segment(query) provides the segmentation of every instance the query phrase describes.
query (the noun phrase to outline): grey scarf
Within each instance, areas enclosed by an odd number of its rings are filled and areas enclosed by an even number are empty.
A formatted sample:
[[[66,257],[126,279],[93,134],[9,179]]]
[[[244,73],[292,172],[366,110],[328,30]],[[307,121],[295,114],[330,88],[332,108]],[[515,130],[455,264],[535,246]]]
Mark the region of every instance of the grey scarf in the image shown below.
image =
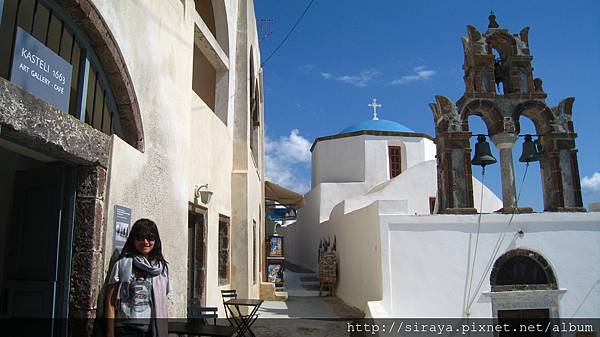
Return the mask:
[[[121,272],[119,276],[121,281],[117,291],[117,300],[122,301],[126,301],[129,295],[129,281],[133,272],[132,267],[134,266],[152,277],[152,292],[155,314],[155,318],[153,326],[153,337],[167,337],[168,333],[168,329],[167,320],[168,316],[167,311],[167,297],[169,285],[168,276],[166,270],[160,262],[156,261],[150,262],[142,256],[137,255],[133,257],[125,257],[118,261],[119,265],[119,269]]]

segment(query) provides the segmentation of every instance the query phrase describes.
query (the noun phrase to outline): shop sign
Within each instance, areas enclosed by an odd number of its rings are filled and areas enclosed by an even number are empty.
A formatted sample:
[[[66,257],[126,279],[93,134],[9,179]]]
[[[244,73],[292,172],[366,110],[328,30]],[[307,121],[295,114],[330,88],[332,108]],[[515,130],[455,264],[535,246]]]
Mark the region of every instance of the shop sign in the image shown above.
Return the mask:
[[[27,91],[64,111],[68,112],[72,72],[72,65],[67,62],[57,54],[40,42],[34,37],[18,26],[17,28],[14,51],[12,61],[11,76],[10,80]]]

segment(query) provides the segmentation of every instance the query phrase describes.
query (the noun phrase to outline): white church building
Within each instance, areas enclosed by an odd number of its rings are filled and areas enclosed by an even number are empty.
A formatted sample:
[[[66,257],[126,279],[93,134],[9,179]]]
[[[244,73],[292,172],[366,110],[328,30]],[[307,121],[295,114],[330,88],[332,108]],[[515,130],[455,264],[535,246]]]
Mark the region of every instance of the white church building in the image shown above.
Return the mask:
[[[499,317],[575,318],[600,316],[600,213],[589,212],[582,206],[571,112],[574,98],[568,98],[555,107],[546,106],[541,80],[532,78],[531,68],[525,67],[523,81],[509,81],[506,76],[514,73],[510,66],[521,66],[530,61],[527,31],[512,35],[497,25],[492,14],[487,32],[481,33],[468,25],[469,36],[464,38],[466,93],[456,104],[441,95],[430,105],[436,125],[436,137],[414,131],[398,123],[377,118],[353,125],[334,135],[317,138],[312,145],[312,188],[305,196],[306,206],[298,211],[297,221],[281,230],[285,238],[285,254],[288,261],[318,272],[319,247],[325,245],[336,251],[338,263],[336,295],[347,303],[364,311],[367,317],[477,317],[482,318]],[[519,132],[518,117],[532,118],[540,135],[538,145],[544,151],[539,165],[543,179],[544,212],[534,213],[529,209],[517,207],[515,195],[512,150]],[[502,198],[497,197],[471,175],[469,115],[481,115],[488,127],[488,134],[500,151],[499,163],[502,167]],[[481,73],[490,70],[504,73],[504,92],[496,93],[494,81],[503,77]],[[491,49],[500,50],[499,66],[495,67]],[[502,47],[502,43],[511,43],[517,50]]]
[[[597,317],[600,313],[600,290],[597,285],[600,274],[600,213],[493,214],[502,207],[502,201],[483,185],[483,203],[479,198],[482,184],[473,177],[474,205],[482,205],[482,215],[476,214],[437,214],[437,187],[435,145],[428,135],[414,132],[401,124],[386,120],[373,119],[348,127],[338,134],[316,139],[312,147],[312,189],[305,196],[306,206],[299,210],[296,222],[279,230],[285,237],[286,259],[318,272],[318,252],[320,243],[328,241],[335,248],[338,258],[338,281],[335,294],[347,303],[362,310],[370,317],[464,317],[467,311],[472,317],[498,317],[498,310],[548,309],[550,317]],[[532,259],[541,269],[529,269],[534,278],[540,271],[546,279],[518,290],[495,291],[511,285],[491,285],[492,271],[500,271],[501,276],[528,264],[526,259]],[[512,257],[516,258],[503,269],[501,264]]]

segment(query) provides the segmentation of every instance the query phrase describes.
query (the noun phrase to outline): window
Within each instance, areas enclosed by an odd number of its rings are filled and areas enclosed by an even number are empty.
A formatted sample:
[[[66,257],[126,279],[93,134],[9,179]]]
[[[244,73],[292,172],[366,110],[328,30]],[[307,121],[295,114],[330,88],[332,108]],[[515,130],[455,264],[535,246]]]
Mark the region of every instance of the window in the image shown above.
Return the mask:
[[[205,219],[207,215],[206,209],[190,203],[188,207],[188,287],[187,292],[188,306],[195,305],[202,305],[205,301],[206,267],[206,246],[207,228]]]
[[[225,6],[224,1],[196,0],[194,15],[194,40],[192,86],[192,90],[217,117],[226,125],[228,112],[227,106],[228,98],[228,69],[229,65],[228,52],[228,33]]]
[[[253,284],[256,284],[257,262],[257,246],[256,242],[257,238],[257,234],[256,230],[257,228],[256,224],[256,220],[253,220],[253,238],[252,236],[253,242],[253,268],[252,272],[253,276]]]
[[[123,138],[115,102],[106,78],[97,58],[85,36],[73,23],[54,1],[21,0],[23,1],[4,1],[2,24],[0,28],[0,77],[10,79],[10,68],[13,51],[13,38],[19,26],[72,65],[72,73],[68,113],[106,134],[116,134]]]
[[[250,139],[250,146],[252,155],[257,168],[258,168],[258,150],[259,128],[260,124],[259,113],[260,115],[259,108],[258,88],[255,85],[254,93],[252,96],[251,102]]]
[[[230,223],[229,218],[220,215],[219,223],[218,244],[218,271],[219,285],[225,285],[230,283],[230,241],[229,243]]]
[[[401,146],[389,146],[388,150],[389,156],[389,169],[390,167],[389,175],[390,179],[395,177],[399,175],[401,172]]]
[[[258,141],[259,137],[260,115],[260,105],[259,86],[254,69],[254,65],[253,48],[250,49],[250,68],[249,91],[250,113],[250,138],[249,143],[253,159],[256,166],[258,169]]]
[[[550,265],[540,254],[524,249],[515,249],[506,253],[497,260],[491,272],[490,279],[490,283],[493,291],[506,291],[530,289],[557,289],[557,285],[555,276]]]

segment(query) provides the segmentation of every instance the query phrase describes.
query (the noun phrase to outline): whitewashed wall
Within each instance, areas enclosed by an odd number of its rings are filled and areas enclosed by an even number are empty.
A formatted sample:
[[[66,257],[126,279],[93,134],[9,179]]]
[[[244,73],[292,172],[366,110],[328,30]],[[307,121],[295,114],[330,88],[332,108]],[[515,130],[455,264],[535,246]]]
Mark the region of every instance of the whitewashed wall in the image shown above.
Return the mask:
[[[373,185],[389,178],[388,146],[403,146],[402,157],[403,171],[421,162],[435,158],[435,144],[427,138],[415,137],[386,136],[361,135],[320,141],[316,143],[312,153],[312,188],[322,183],[334,183],[363,182]]]
[[[259,141],[259,160],[256,164],[252,161],[247,132],[238,135],[233,132],[235,123],[248,123],[249,106],[236,106],[233,97],[249,96],[247,85],[237,85],[236,68],[238,45],[254,49],[255,75],[259,76],[260,60],[253,2],[247,1],[246,19],[238,21],[240,1],[227,0],[214,6],[218,33],[216,38],[228,54],[229,70],[217,80],[217,109],[225,109],[227,125],[192,91],[195,9],[193,0],[136,0],[128,1],[94,0],[95,4],[105,20],[120,48],[131,76],[140,107],[146,145],[145,152],[139,152],[117,137],[113,137],[108,180],[105,251],[110,252],[113,245],[114,204],[132,207],[132,220],[145,217],[155,220],[159,226],[165,257],[170,263],[171,279],[174,290],[169,310],[171,316],[185,316],[187,305],[187,240],[188,202],[195,202],[194,187],[208,183],[213,197],[207,207],[207,262],[206,305],[219,307],[223,315],[217,275],[218,259],[218,222],[220,214],[233,218],[233,200],[244,203],[246,222],[236,225],[245,229],[231,233],[231,252],[244,250],[244,259],[231,260],[232,280],[243,280],[225,287],[234,287],[251,297],[258,297],[260,278],[253,282],[253,247],[252,220],[256,220],[259,228],[264,215],[262,185],[262,140]],[[233,159],[236,137],[246,137],[242,157],[249,158],[237,171],[247,174],[245,194],[232,192]],[[245,39],[241,44],[238,40],[238,22],[247,23]],[[108,273],[110,254],[105,254],[105,268]],[[241,67],[250,67],[243,57]],[[265,123],[261,115],[261,127]]]
[[[306,206],[299,211],[297,221],[286,228],[286,257],[291,261],[313,270],[318,266],[318,257],[317,250],[320,239],[326,237],[324,233],[338,234],[344,228],[330,229],[332,222],[355,221],[348,213],[366,208],[379,201],[386,201],[378,212],[382,214],[413,214],[426,215],[430,214],[429,197],[436,197],[437,185],[436,163],[432,159],[412,166],[394,179],[384,181],[374,186],[358,183],[323,183],[314,188],[305,196]],[[484,191],[483,212],[489,212],[494,211],[502,207],[502,202],[485,186]],[[480,193],[482,186],[478,180],[473,177],[474,194],[475,205],[480,205]],[[376,217],[371,219],[371,223],[379,223],[380,219]],[[342,220],[334,218],[341,214],[345,214]],[[340,212],[331,212],[339,207],[344,211]],[[372,226],[363,222],[363,226]]]
[[[469,272],[474,251],[478,215],[438,215],[422,217],[417,216],[387,215],[381,218],[382,268],[382,301],[370,304],[375,310],[380,309],[377,316],[402,317],[463,317],[463,307],[470,277]],[[544,213],[516,215],[511,225],[507,226],[511,215],[493,214],[483,215],[475,264],[474,284],[472,292],[478,294],[470,311],[471,317],[493,317],[490,295],[490,270],[484,269],[489,261],[493,262],[504,253],[515,248],[529,249],[542,255],[550,264],[556,276],[559,288],[565,293],[560,297],[558,307],[560,317],[598,317],[600,313],[600,255],[597,250],[600,239],[600,215],[593,213]],[[493,248],[504,232],[505,237],[495,258],[491,257]],[[483,279],[483,285],[479,292],[475,292],[476,286]],[[525,232],[521,239],[516,234],[519,229]]]

